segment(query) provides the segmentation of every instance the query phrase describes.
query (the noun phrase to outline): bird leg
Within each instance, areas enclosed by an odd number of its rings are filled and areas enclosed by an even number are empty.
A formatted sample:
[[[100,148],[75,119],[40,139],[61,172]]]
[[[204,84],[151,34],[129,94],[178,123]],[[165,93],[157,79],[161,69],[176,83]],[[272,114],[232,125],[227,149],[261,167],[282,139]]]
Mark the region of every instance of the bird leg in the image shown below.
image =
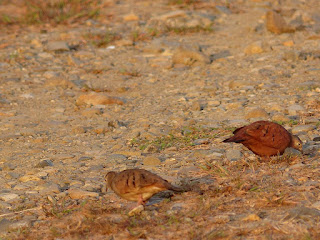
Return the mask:
[[[137,206],[142,205],[144,206],[146,203],[143,199],[143,198],[141,194],[138,200],[137,205]]]

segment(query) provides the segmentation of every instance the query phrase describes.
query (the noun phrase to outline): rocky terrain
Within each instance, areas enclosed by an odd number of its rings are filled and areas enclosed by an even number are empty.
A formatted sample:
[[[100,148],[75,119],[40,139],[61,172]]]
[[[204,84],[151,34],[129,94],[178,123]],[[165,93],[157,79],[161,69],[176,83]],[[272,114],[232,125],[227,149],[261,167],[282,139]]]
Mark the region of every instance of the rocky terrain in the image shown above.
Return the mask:
[[[95,5],[90,1],[81,2],[91,14],[67,16],[53,15],[51,21],[34,11],[7,1],[0,2],[1,27],[0,38],[0,129],[0,239],[320,239],[320,133],[320,2],[316,0],[192,0],[126,1],[104,0]],[[105,192],[104,175],[111,170],[120,171],[129,168],[143,168],[158,174],[174,184],[191,186],[191,191],[175,195],[166,192],[153,199],[139,215],[127,216],[133,204],[119,198],[111,191]],[[304,155],[290,149],[282,156],[265,163],[241,145],[222,143],[235,128],[261,119],[278,122],[304,141]]]

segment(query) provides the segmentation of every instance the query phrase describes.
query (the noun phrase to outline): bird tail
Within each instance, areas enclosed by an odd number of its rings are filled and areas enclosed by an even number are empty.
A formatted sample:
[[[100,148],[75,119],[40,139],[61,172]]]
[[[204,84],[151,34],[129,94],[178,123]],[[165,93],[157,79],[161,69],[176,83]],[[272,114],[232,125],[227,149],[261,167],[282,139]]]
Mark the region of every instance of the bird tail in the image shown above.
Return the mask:
[[[227,139],[223,140],[223,142],[228,143],[226,142],[231,142],[240,143],[244,141],[244,139],[240,139],[235,137],[234,135],[233,137],[231,137]]]
[[[232,140],[232,136],[231,138],[228,138],[222,141],[226,143],[227,142],[234,142]]]

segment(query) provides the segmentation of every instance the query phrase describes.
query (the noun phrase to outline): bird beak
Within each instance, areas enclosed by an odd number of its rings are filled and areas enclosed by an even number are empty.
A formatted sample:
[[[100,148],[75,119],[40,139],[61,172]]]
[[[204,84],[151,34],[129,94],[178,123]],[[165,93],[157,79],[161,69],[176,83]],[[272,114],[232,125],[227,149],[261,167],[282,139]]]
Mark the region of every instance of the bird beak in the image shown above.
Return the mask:
[[[300,149],[299,149],[302,155],[307,155],[309,154],[303,151],[303,149],[302,145]]]
[[[108,187],[107,183],[104,183],[102,187],[103,192],[107,193],[106,192],[108,191]],[[105,191],[104,192],[104,190],[105,190]]]

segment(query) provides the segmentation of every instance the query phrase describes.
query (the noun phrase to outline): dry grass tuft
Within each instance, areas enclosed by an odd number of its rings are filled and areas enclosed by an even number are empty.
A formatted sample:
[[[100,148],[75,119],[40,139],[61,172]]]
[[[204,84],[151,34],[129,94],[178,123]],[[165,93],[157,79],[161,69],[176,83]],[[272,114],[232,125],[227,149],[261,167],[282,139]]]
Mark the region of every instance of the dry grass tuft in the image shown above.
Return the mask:
[[[48,1],[44,0],[23,0],[13,4],[9,1],[5,1],[1,4],[9,6],[9,8],[13,8],[15,6],[18,11],[19,9],[19,15],[11,13],[15,11],[0,12],[0,23],[5,25],[16,24],[37,24],[48,23],[52,24],[71,23],[88,19],[95,18],[99,16],[99,12],[102,5],[102,1],[88,0],[52,0]]]
[[[164,239],[302,239],[318,239],[320,235],[319,219],[313,216],[292,214],[292,211],[302,206],[308,208],[320,198],[319,184],[320,178],[319,174],[320,164],[316,159],[307,159],[295,158],[293,162],[284,161],[262,162],[255,160],[244,160],[236,162],[226,162],[214,161],[208,162],[208,168],[200,170],[188,176],[189,181],[193,182],[192,191],[173,196],[171,200],[164,201],[147,207],[141,215],[130,217],[126,214],[129,210],[129,202],[116,197],[112,192],[99,200],[78,201],[66,198],[54,203],[50,202],[43,205],[45,221],[32,228],[17,232],[10,235],[15,239],[54,239],[58,238],[71,239],[105,239],[109,237],[124,239],[143,239],[147,238]],[[302,165],[298,168],[290,166]],[[314,185],[309,186],[308,181]]]
[[[107,31],[103,33],[99,33],[95,34],[91,33],[85,35],[84,38],[88,41],[93,45],[99,47],[105,47],[110,44],[117,40],[119,40],[123,37],[121,35],[111,31]]]
[[[136,147],[142,150],[146,149],[148,147],[153,147],[158,149],[163,150],[170,147],[184,148],[196,145],[195,140],[200,139],[207,139],[206,145],[207,144],[217,138],[226,135],[229,131],[224,129],[207,128],[196,126],[188,126],[190,127],[185,127],[169,133],[169,134],[161,136],[151,140],[142,138],[137,138],[131,139],[129,144],[133,147]]]

